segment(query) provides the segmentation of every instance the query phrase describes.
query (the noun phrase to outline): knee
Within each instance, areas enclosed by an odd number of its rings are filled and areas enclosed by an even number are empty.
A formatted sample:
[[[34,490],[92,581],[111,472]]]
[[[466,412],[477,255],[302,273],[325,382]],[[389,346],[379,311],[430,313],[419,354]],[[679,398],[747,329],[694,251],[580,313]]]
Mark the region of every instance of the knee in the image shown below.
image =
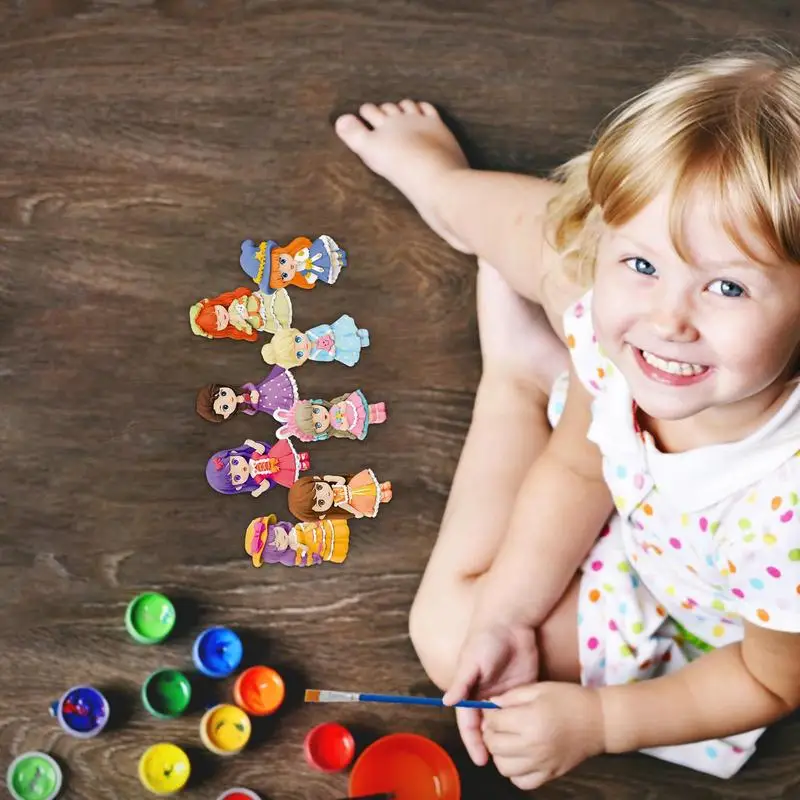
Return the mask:
[[[441,597],[435,599],[422,591],[417,594],[413,603],[409,617],[409,637],[418,657],[429,679],[443,691],[449,687],[456,667],[456,662],[462,642],[456,640],[452,624],[447,623],[446,604]]]

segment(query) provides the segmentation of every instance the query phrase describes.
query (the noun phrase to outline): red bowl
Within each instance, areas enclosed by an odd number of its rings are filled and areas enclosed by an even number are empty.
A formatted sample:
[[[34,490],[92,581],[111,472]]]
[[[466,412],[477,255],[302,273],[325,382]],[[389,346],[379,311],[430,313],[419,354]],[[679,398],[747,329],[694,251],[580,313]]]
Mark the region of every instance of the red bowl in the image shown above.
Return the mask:
[[[350,775],[349,793],[354,796],[394,792],[395,800],[460,800],[461,792],[458,772],[451,758],[438,744],[422,736],[405,733],[397,733],[378,739],[363,752],[357,760]]]
[[[330,773],[342,771],[348,767],[352,760],[355,752],[355,744],[354,737],[348,729],[336,722],[327,722],[319,725],[309,731],[305,738],[304,745],[305,756],[309,766],[321,771]]]

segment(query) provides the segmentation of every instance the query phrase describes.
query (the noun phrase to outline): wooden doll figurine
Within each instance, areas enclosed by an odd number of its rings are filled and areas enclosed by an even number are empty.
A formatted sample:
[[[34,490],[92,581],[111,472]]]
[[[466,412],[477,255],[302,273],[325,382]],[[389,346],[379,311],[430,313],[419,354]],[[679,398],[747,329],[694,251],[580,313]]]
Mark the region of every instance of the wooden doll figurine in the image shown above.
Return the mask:
[[[317,565],[325,561],[341,564],[345,559],[349,549],[349,527],[347,521],[343,519],[295,523],[279,522],[274,514],[255,518],[247,528],[245,535],[245,550],[251,557],[254,566],[259,567],[264,563],[280,563],[286,566],[303,567]]]
[[[282,440],[272,446],[265,442],[247,439],[239,448],[219,451],[211,456],[207,463],[206,472],[207,481],[214,490],[223,494],[249,493],[254,497],[258,497],[276,484],[289,488],[297,479],[300,471],[309,469],[309,453],[297,453],[288,440]]]
[[[354,475],[337,476],[330,475],[299,478],[288,490],[288,504],[290,512],[299,520],[305,521],[375,517],[382,503],[388,503],[392,498],[392,487],[390,482],[379,482],[371,469],[367,468]]]
[[[213,298],[206,298],[193,305],[190,309],[189,318],[192,331],[195,335],[207,338],[227,338],[255,342],[259,338],[258,333],[272,333],[290,327],[292,320],[292,307],[288,292],[281,290],[269,296],[261,292],[252,292],[243,286],[233,291],[221,294]]]
[[[289,285],[311,290],[319,282],[330,284],[335,283],[342,268],[348,264],[346,254],[330,236],[322,235],[313,241],[305,237],[297,237],[285,247],[280,247],[272,240],[262,241],[257,245],[251,240],[246,240],[241,243],[240,265],[244,272],[252,278],[262,292],[269,294]]]

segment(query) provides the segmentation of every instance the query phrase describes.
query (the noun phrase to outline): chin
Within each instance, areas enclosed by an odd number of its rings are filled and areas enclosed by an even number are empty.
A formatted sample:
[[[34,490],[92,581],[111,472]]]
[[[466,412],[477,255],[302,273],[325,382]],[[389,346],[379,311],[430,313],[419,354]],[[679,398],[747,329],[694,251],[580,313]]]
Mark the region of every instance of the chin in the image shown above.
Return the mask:
[[[633,396],[637,406],[648,416],[654,419],[665,421],[677,421],[689,418],[699,413],[705,408],[697,404],[688,404],[677,399],[670,401],[665,398],[641,398]]]

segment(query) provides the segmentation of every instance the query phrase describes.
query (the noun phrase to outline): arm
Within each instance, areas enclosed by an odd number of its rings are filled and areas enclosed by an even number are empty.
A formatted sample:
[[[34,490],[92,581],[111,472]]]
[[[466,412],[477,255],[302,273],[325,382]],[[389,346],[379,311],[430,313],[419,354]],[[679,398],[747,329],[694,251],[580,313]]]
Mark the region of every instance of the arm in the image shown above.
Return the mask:
[[[250,439],[246,439],[243,445],[249,447],[260,455],[263,455],[266,451],[266,446],[262,443]]]
[[[342,476],[330,475],[326,475],[322,477],[324,481],[336,486],[341,486],[345,485],[345,478]]]
[[[613,509],[611,496],[602,475],[602,457],[597,447],[586,438],[591,416],[591,396],[571,370],[567,402],[561,419],[542,454],[533,464],[521,487],[511,518],[508,534],[492,566],[486,575],[475,613],[474,628],[490,625],[499,619],[510,625],[538,626],[550,612],[564,592]],[[530,558],[520,557],[525,553],[536,554]]]
[[[771,630],[745,622],[745,637],[743,641],[709,653],[673,674],[639,683],[605,687],[598,690],[602,705],[606,752],[619,753],[651,747],[722,738],[768,725],[800,706],[800,635]]]
[[[252,497],[256,498],[258,497],[270,489],[272,485],[272,483],[269,479],[265,479],[256,489],[251,492]]]

